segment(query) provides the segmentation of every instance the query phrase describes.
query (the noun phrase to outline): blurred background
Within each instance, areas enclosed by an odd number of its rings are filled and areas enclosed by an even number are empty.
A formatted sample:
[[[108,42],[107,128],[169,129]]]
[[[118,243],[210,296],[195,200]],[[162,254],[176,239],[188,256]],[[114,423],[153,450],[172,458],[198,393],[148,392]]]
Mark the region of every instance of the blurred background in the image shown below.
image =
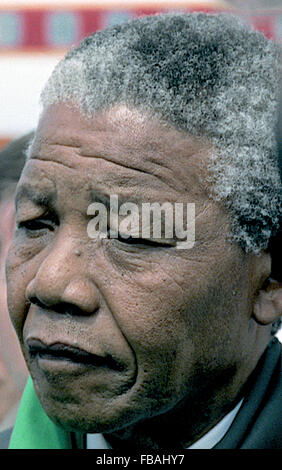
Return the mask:
[[[208,12],[229,11],[242,17],[243,21],[249,23],[252,27],[261,31],[268,37],[276,41],[282,42],[282,0],[97,0],[1,0],[0,11],[0,148],[4,146],[8,141],[32,129],[36,124],[39,112],[38,102],[40,91],[54,66],[69,48],[77,43],[86,35],[110,25],[122,22],[132,17],[160,11],[204,11]]]

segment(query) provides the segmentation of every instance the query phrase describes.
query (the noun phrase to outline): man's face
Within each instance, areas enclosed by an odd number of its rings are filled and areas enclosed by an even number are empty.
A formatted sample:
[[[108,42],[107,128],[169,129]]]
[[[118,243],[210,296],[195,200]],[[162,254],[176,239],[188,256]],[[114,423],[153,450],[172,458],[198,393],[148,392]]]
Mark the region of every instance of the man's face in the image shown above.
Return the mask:
[[[178,404],[192,402],[199,392],[231,377],[241,367],[247,355],[247,336],[252,308],[249,299],[252,286],[249,258],[225,239],[230,229],[228,217],[222,207],[208,198],[208,189],[204,183],[205,165],[211,147],[188,136],[124,107],[98,113],[91,119],[84,117],[76,110],[61,104],[49,108],[42,117],[31,153],[18,187],[17,227],[9,255],[7,266],[9,310],[39,397],[48,415],[69,429],[97,432],[109,432],[171,410]],[[196,241],[193,249],[177,249],[173,240],[150,243],[143,240],[107,239],[89,238],[87,228],[91,218],[87,213],[89,205],[96,201],[105,202],[112,194],[124,201],[131,201],[139,205],[144,202],[196,203]]]

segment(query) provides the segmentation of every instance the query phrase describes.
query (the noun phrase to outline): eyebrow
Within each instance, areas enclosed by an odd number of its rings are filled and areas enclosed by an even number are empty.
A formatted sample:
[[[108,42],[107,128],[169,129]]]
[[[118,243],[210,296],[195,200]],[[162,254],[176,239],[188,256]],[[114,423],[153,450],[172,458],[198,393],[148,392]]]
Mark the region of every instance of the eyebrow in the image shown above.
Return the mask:
[[[28,184],[23,184],[17,189],[15,199],[15,207],[17,208],[23,198],[25,198],[34,203],[35,205],[40,206],[51,206],[55,199],[55,193],[52,191],[46,191],[43,193],[33,187],[32,185]]]
[[[148,200],[144,201],[137,196],[133,193],[129,196],[130,195],[125,195],[121,193],[116,192],[114,193],[107,193],[100,190],[97,190],[93,189],[90,193],[90,202],[99,202],[105,205],[108,210],[109,210],[111,206],[111,202],[110,199],[113,195],[118,197],[118,211],[122,204],[130,202],[136,204],[138,207],[138,205],[143,203],[144,202],[151,202]]]
[[[28,184],[22,184],[18,189],[16,193],[15,200],[15,207],[17,208],[21,202],[22,199],[26,198],[37,206],[42,207],[49,207],[53,205],[56,199],[56,194],[52,191],[40,192],[32,186]],[[98,190],[92,189],[90,193],[89,203],[96,202],[100,202],[104,204],[107,209],[110,209],[110,197],[117,194],[108,194]],[[134,203],[138,205],[138,201],[140,203],[135,197],[129,198],[118,193],[118,204],[119,206],[129,201]]]

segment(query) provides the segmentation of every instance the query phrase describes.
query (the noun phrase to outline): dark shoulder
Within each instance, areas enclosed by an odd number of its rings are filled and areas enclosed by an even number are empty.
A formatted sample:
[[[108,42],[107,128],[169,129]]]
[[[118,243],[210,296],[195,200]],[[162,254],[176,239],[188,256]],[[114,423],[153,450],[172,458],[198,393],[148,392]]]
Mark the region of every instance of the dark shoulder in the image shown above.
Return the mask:
[[[0,432],[0,449],[8,449],[10,439],[13,429],[14,428],[10,428]]]

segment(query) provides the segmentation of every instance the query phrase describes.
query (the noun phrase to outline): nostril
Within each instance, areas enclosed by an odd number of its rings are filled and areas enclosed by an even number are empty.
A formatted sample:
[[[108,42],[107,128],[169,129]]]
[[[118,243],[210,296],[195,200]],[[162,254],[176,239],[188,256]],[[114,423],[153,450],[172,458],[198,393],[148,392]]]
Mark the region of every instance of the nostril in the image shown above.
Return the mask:
[[[74,316],[83,316],[90,315],[96,312],[99,307],[100,299],[99,292],[97,288],[92,282],[87,279],[81,278],[77,279],[73,279],[68,283],[65,279],[62,283],[58,281],[55,285],[46,282],[37,276],[28,286],[26,292],[26,298],[28,302],[44,310],[48,310],[59,313]]]
[[[27,296],[27,298],[28,302],[41,308],[42,309],[44,309],[48,308],[48,305],[44,304],[45,303],[41,301],[38,297],[34,296]]]
[[[100,301],[100,297],[99,292],[97,288],[94,283],[87,279],[83,278],[74,279],[68,283],[64,291],[61,296],[60,305],[68,306],[70,308],[70,312],[75,315],[89,315],[95,312],[99,307]]]
[[[48,305],[43,302],[35,296],[33,296],[28,299],[28,301],[32,304],[37,306],[41,309],[47,310],[51,310],[54,312],[67,315],[74,316],[78,316],[89,315],[89,312],[86,312],[79,308],[78,306],[63,302],[61,302],[57,304]]]
[[[63,302],[52,306],[52,310],[58,313],[64,314],[72,316],[82,316],[89,315],[89,312],[87,312],[83,310],[77,306],[69,303],[65,303]]]

